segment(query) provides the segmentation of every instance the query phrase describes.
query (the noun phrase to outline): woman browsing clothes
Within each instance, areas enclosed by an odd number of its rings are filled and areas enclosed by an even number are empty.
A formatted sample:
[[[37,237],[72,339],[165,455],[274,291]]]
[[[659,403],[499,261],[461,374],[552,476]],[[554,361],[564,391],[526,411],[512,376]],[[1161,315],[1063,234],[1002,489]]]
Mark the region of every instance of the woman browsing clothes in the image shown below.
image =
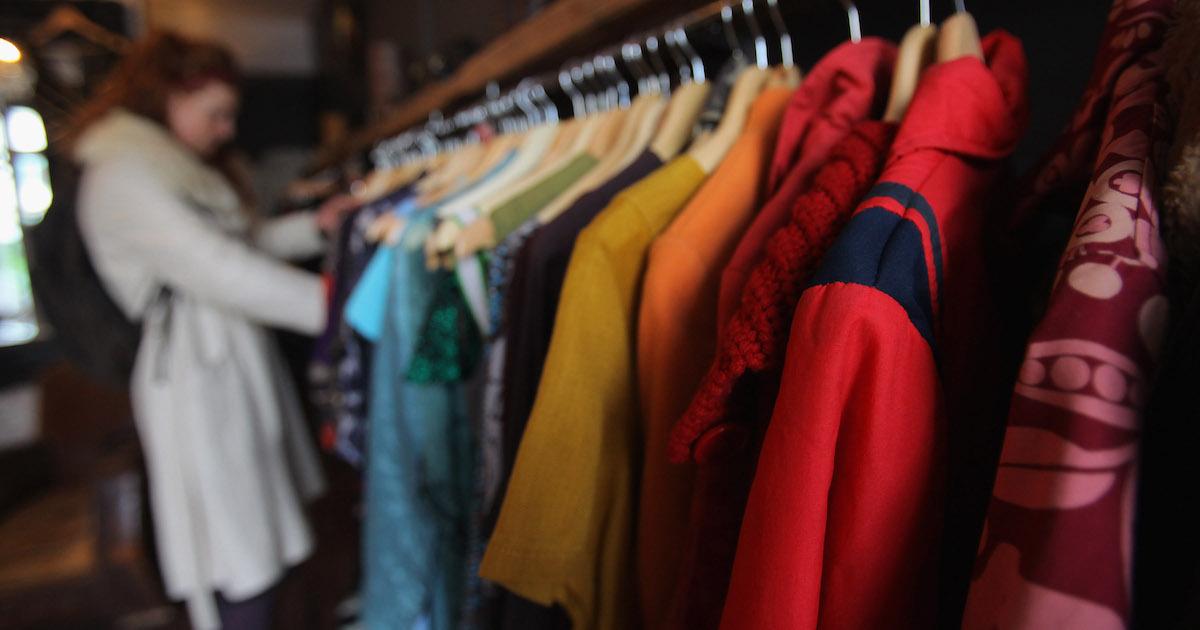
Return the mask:
[[[228,152],[239,104],[237,68],[230,54],[219,47],[163,33],[138,43],[80,117],[68,145],[82,170],[77,219],[92,261],[110,294],[130,318],[144,327],[130,386],[135,418],[146,459],[158,554],[168,596],[185,601],[196,630],[264,628],[270,624],[274,588],[288,568],[306,559],[315,544],[303,512],[303,502],[322,492],[324,482],[292,382],[266,326],[313,335],[325,324],[324,292],[318,276],[281,262],[313,256],[323,246],[322,230],[334,226],[347,205],[339,199],[316,211],[259,221],[248,210],[248,189],[236,174]]]

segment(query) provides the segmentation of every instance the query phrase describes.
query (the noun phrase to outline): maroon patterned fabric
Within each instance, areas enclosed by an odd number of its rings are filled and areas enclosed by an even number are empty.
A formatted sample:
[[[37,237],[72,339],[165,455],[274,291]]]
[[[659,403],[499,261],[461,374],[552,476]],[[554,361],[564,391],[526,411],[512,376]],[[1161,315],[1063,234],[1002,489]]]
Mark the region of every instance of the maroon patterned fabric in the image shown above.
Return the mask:
[[[1034,177],[1025,188],[1027,192],[1017,205],[1013,217],[1019,224],[1037,210],[1040,203],[1057,190],[1090,180],[1102,131],[1112,103],[1114,86],[1122,73],[1149,52],[1156,50],[1162,45],[1167,20],[1175,0],[1115,0],[1100,42],[1091,77],[1072,118],[1051,149],[1032,172]]]
[[[1044,628],[1101,630],[1126,627],[1130,617],[1131,542],[1141,415],[1167,319],[1165,257],[1159,231],[1159,216],[1152,193],[1154,144],[1164,139],[1163,81],[1157,52],[1173,3],[1165,0],[1117,0],[1100,53],[1107,61],[1095,75],[1112,88],[1107,104],[1102,103],[1104,86],[1093,84],[1075,122],[1088,121],[1096,111],[1107,111],[1100,135],[1083,124],[1073,126],[1040,180],[1045,191],[1057,179],[1068,175],[1092,136],[1100,142],[1090,182],[1050,295],[1047,310],[1033,334],[1015,388],[1002,455],[964,619],[963,628]]]

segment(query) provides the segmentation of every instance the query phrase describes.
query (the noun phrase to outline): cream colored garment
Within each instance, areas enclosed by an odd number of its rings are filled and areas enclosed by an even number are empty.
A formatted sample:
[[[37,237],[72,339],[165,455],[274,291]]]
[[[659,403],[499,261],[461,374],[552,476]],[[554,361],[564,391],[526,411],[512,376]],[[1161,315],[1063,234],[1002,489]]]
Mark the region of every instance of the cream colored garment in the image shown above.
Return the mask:
[[[214,592],[235,601],[254,596],[279,581],[287,568],[309,556],[313,543],[301,502],[322,492],[324,482],[292,383],[265,324],[313,334],[324,325],[324,297],[319,279],[257,251],[251,242],[289,257],[315,253],[321,244],[312,215],[268,222],[254,233],[229,184],[155,122],[119,110],[91,126],[80,141],[76,155],[83,168],[78,209],[81,231],[99,276],[129,316],[143,320],[143,333],[131,383],[135,419],[146,460],[158,555],[168,595],[187,601],[193,628],[208,630],[219,627]]]

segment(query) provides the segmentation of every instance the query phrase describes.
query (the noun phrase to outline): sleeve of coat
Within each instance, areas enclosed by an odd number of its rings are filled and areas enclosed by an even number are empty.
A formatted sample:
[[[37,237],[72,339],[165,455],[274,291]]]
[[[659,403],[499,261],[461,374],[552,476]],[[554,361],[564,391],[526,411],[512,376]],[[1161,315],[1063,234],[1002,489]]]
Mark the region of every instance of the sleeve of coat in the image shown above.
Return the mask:
[[[279,259],[296,261],[311,258],[322,252],[325,242],[316,223],[316,211],[302,211],[268,219],[257,226],[254,235],[255,244],[257,248]]]
[[[162,284],[178,293],[213,303],[262,324],[309,334],[320,332],[325,320],[324,291],[319,276],[289,266],[257,251],[247,244],[222,232],[201,217],[172,191],[146,174],[149,167],[131,157],[96,165],[85,181],[80,202],[91,208],[96,229],[132,257],[142,260]]]
[[[809,288],[802,296],[792,325],[781,388],[765,438],[742,525],[721,628],[931,628],[936,591],[936,545],[940,516],[939,458],[942,430],[938,413],[938,380],[931,350],[898,303],[874,288],[855,284],[839,283]]]

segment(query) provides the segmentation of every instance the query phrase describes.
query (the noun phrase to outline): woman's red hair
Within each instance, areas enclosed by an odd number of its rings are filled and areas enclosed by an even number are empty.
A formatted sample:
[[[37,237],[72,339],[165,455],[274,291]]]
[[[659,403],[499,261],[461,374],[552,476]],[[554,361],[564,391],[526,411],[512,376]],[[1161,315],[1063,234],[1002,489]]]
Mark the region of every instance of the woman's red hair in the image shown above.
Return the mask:
[[[96,93],[76,114],[63,140],[65,149],[71,150],[83,131],[115,108],[119,107],[167,126],[167,102],[171,93],[194,91],[216,80],[236,88],[240,80],[240,73],[233,55],[221,45],[191,39],[175,33],[160,31],[151,34],[135,44],[99,88]],[[227,151],[221,151],[209,161],[224,173],[244,196],[248,190],[242,178],[236,175]]]

